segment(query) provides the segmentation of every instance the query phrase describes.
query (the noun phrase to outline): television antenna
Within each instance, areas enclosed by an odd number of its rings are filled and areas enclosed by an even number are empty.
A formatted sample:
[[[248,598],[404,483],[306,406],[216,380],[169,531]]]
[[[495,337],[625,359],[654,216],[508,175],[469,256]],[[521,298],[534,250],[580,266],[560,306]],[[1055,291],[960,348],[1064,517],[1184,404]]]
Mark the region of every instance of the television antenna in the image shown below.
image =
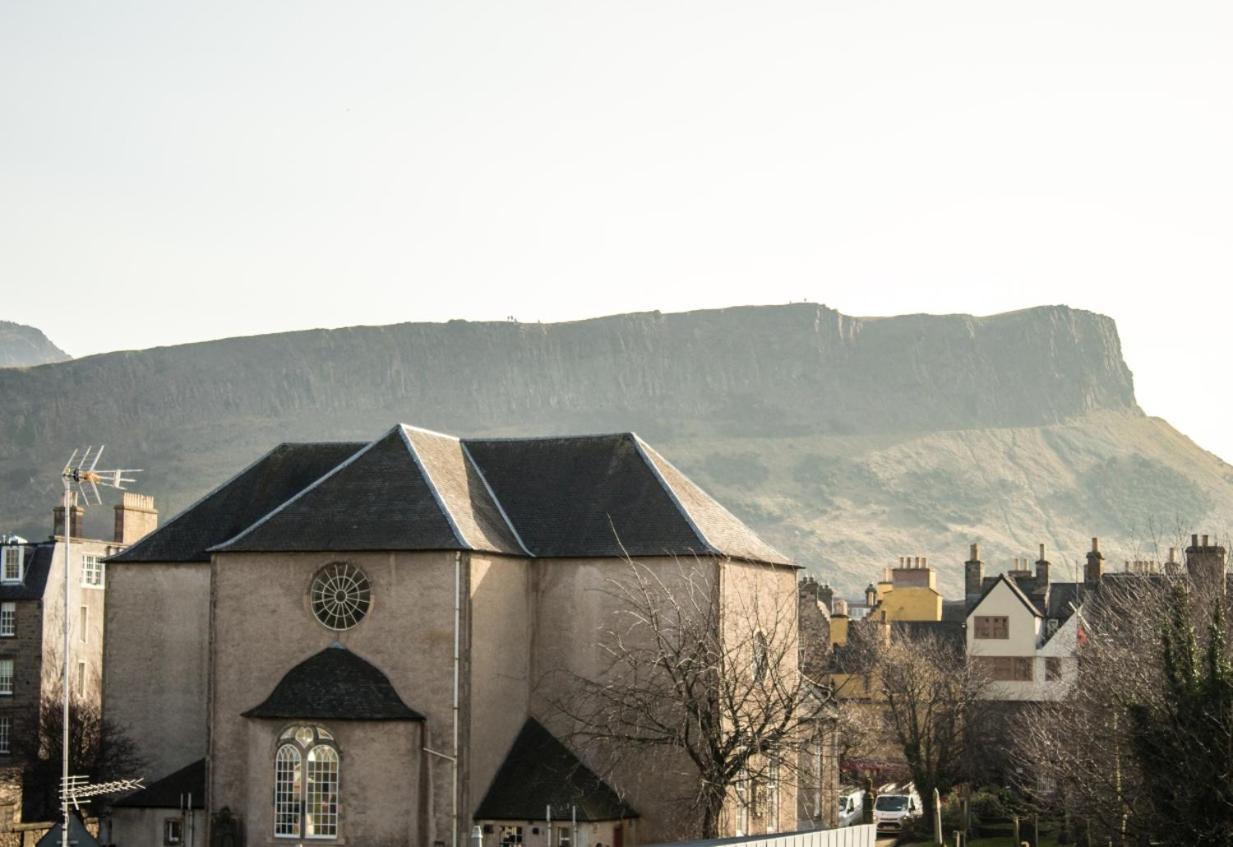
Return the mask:
[[[70,776],[70,704],[71,700],[70,663],[71,642],[70,635],[70,577],[73,524],[74,486],[84,503],[102,504],[100,486],[123,491],[126,484],[136,480],[130,475],[141,471],[134,469],[99,469],[98,464],[105,446],[101,445],[95,450],[92,446],[74,451],[62,470],[64,523],[63,529],[64,545],[63,634],[62,775],[61,779],[62,847],[70,847],[70,807],[77,810],[81,801],[94,797],[142,787],[141,780],[121,780],[93,785],[83,776]]]

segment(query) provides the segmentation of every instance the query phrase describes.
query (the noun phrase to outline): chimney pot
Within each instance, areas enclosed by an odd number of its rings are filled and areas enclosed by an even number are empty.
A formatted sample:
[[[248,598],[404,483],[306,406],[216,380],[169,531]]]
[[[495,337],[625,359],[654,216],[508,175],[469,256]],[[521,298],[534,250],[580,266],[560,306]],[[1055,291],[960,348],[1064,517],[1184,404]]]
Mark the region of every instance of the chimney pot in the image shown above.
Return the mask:
[[[1205,534],[1202,537],[1202,546],[1205,547],[1209,546],[1209,536]]]
[[[1092,537],[1092,552],[1099,552],[1099,543],[1097,537]]]
[[[1198,534],[1192,534],[1191,539],[1191,547],[1198,547]]]

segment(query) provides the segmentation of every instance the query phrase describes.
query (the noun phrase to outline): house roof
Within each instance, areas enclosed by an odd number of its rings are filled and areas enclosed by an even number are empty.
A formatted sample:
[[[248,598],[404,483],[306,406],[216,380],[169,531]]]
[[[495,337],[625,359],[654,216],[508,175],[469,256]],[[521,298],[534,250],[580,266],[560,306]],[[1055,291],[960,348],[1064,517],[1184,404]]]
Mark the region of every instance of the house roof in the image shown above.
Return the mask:
[[[335,644],[308,658],[287,672],[261,704],[243,713],[243,717],[279,719],[316,719],[381,721],[422,721],[423,716],[405,704],[385,674],[368,662],[339,644]]]
[[[551,805],[554,817],[568,820],[573,812],[579,822],[609,821],[639,817],[638,813],[622,800],[613,789],[582,763],[574,754],[535,719],[528,718],[495,776],[474,816],[476,820],[509,820],[540,821],[546,819],[547,808]]]
[[[333,443],[285,443],[278,446],[152,533],[109,560],[113,562],[209,562],[209,548],[234,536],[364,447],[362,443],[337,442]]]
[[[1035,617],[1041,617],[1041,612],[1031,600],[1014,581],[1005,574],[999,574],[998,576],[985,580],[985,586],[979,598],[973,603],[968,612],[969,617],[997,586],[1004,583],[1014,595]]]
[[[633,434],[522,439],[461,439],[399,425],[210,551],[472,550],[551,558],[638,555],[710,555],[789,566],[791,561],[759,539],[752,531]]]
[[[33,545],[23,545],[23,580],[19,583],[0,583],[0,600],[8,601],[17,600],[37,600],[43,597],[50,571],[55,549],[55,542],[45,542]]]
[[[941,621],[902,621],[892,622],[892,632],[896,635],[905,637],[911,640],[916,640],[931,637],[936,639],[942,644],[962,652],[966,645],[966,626],[965,621],[943,620]]]
[[[206,773],[205,759],[200,759],[111,804],[116,807],[180,809],[184,800],[191,799],[191,809],[204,809]]]
[[[99,847],[99,842],[84,826],[78,815],[75,813],[70,815],[69,832],[69,842],[77,847]],[[62,822],[58,820],[51,829],[44,833],[36,843],[36,847],[57,847],[63,843],[62,832]]]

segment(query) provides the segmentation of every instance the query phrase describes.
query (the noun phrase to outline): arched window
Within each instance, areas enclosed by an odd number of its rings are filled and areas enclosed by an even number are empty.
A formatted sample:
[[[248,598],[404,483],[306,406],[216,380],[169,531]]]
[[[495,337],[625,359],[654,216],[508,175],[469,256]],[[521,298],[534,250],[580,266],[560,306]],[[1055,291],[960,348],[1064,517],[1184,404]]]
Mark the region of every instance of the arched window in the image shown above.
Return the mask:
[[[280,737],[275,759],[275,836],[287,838],[334,838],[338,837],[339,757],[332,734],[321,727],[299,725],[288,727]]]

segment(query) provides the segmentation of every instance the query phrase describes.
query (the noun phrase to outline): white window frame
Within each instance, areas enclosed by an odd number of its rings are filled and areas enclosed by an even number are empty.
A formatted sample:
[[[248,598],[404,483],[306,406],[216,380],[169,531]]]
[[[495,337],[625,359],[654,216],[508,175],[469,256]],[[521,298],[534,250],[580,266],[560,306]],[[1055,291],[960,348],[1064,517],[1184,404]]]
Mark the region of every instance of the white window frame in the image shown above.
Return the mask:
[[[340,794],[341,757],[332,735],[321,726],[293,725],[284,730],[278,741],[274,763],[274,835],[276,839],[334,841],[340,838],[341,809]],[[327,807],[319,816],[314,814],[314,805]],[[321,798],[332,796],[332,807]]]
[[[23,547],[19,545],[4,545],[0,550],[0,582],[7,584],[18,584],[24,581],[24,564]],[[9,571],[13,567],[13,574]]]
[[[11,716],[0,717],[0,755],[7,755],[11,753],[12,726],[13,724]]]
[[[15,664],[12,658],[0,659],[0,696],[13,696],[15,668]]]
[[[183,844],[183,819],[179,817],[164,818],[163,825],[163,844],[169,847],[176,847]]]
[[[16,636],[16,603],[12,601],[6,601],[0,604],[0,638],[11,638]]]
[[[97,589],[105,589],[105,569],[102,557],[96,554],[83,554],[81,560],[81,585],[86,588]]]

